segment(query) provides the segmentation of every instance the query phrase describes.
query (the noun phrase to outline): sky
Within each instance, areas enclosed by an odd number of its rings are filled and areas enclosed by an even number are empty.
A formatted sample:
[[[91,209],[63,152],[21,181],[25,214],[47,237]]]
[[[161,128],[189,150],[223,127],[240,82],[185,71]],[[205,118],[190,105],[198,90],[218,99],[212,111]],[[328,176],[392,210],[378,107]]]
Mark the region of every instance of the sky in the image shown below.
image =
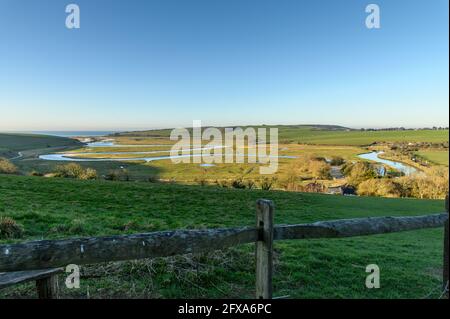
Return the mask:
[[[122,130],[190,126],[193,120],[201,120],[204,125],[218,126],[270,124],[335,124],[354,128],[367,127],[408,127],[449,126],[449,1],[443,0],[159,0],[0,0],[0,130]],[[370,2],[380,6],[381,29],[367,29],[365,22],[367,15],[365,8]],[[80,29],[66,29],[66,5],[76,3],[80,9]]]

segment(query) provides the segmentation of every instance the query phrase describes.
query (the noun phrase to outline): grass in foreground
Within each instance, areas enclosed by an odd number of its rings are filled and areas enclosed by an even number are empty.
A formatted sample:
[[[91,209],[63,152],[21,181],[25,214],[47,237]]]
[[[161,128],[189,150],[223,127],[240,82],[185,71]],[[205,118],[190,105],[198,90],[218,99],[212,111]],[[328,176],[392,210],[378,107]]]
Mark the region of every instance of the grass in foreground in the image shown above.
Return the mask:
[[[334,219],[371,216],[428,214],[443,211],[443,201],[329,196],[325,195],[224,189],[212,187],[94,181],[84,181],[11,176],[0,176],[0,215],[11,217],[23,225],[24,231],[21,241],[86,236],[131,233],[182,228],[229,227],[254,225],[255,201],[259,198],[273,199],[276,205],[275,222],[292,224]],[[287,295],[293,298],[437,298],[440,294],[442,263],[443,229],[436,229],[348,239],[304,240],[275,242],[274,296]],[[81,289],[75,290],[63,289],[63,296],[79,298],[106,298],[121,297],[210,298],[215,297],[234,298],[252,298],[254,290],[254,245],[246,245],[224,251],[197,256],[186,255],[178,257],[96,265],[82,267]],[[381,267],[381,289],[371,290],[365,288],[365,266],[374,263]],[[34,297],[34,285],[27,284],[0,291],[0,297]],[[64,286],[62,276],[60,286]]]

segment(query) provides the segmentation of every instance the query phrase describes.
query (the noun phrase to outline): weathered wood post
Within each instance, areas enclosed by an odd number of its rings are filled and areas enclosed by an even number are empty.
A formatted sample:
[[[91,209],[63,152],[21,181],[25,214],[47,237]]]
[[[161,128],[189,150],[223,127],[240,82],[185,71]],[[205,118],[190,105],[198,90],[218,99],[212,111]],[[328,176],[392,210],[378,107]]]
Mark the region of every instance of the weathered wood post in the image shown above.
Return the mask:
[[[59,297],[59,289],[56,275],[50,275],[50,276],[40,279],[36,280],[36,285],[38,297],[40,299],[58,299]]]
[[[257,228],[259,229],[258,240],[256,243],[256,299],[272,299],[272,285],[273,263],[273,222],[274,206],[272,201],[260,199],[256,204],[256,214]]]
[[[449,280],[449,220],[447,219],[445,223],[444,244],[444,260],[443,281],[443,290],[446,291],[445,295],[448,299],[449,295],[448,288]],[[448,215],[449,212],[449,195],[447,194],[445,202],[445,208]]]

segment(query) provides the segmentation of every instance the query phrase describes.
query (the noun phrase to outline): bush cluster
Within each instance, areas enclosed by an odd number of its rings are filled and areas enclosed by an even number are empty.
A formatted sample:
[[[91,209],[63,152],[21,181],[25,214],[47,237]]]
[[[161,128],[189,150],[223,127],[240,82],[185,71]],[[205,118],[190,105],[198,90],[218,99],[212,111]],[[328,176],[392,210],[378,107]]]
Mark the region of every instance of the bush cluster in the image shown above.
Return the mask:
[[[0,239],[6,239],[19,238],[21,237],[23,233],[23,229],[22,225],[18,224],[15,220],[9,217],[4,217],[0,216]]]
[[[427,172],[427,175],[420,175],[407,176],[396,178],[391,178],[373,179],[367,180],[359,184],[357,188],[358,195],[367,196],[400,197],[411,197],[423,199],[443,199],[449,191],[449,180],[448,169],[441,167],[436,167]]]
[[[346,163],[342,168],[342,172],[346,178],[348,184],[356,187],[363,182],[369,180],[376,178],[377,176],[376,170],[374,168],[370,163],[366,162],[357,162],[355,163]]]
[[[75,179],[88,180],[97,179],[98,176],[96,170],[89,168],[84,169],[81,165],[74,163],[71,163],[63,165],[58,165],[54,174],[53,175],[54,177],[75,178]]]
[[[0,158],[0,174],[16,174],[18,171],[17,167],[12,163],[8,160],[4,158]]]
[[[130,176],[127,169],[121,169],[119,170],[110,170],[104,177],[105,180],[114,181],[130,181]]]

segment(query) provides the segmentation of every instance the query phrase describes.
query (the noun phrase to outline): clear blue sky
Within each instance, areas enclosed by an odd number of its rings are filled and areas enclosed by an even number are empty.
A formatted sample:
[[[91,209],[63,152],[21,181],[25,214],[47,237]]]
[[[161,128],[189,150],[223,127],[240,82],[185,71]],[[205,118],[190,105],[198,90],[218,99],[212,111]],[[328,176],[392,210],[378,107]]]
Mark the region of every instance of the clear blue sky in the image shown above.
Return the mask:
[[[338,124],[352,127],[421,126],[448,125],[449,107],[449,83],[448,0],[340,0],[107,0],[0,0],[0,130],[95,130],[138,129],[189,125],[197,119],[208,125],[281,124]],[[76,2],[81,8],[81,30],[68,30],[65,26],[65,5]],[[375,2],[381,7],[381,30],[370,30],[365,27],[365,6]]]

